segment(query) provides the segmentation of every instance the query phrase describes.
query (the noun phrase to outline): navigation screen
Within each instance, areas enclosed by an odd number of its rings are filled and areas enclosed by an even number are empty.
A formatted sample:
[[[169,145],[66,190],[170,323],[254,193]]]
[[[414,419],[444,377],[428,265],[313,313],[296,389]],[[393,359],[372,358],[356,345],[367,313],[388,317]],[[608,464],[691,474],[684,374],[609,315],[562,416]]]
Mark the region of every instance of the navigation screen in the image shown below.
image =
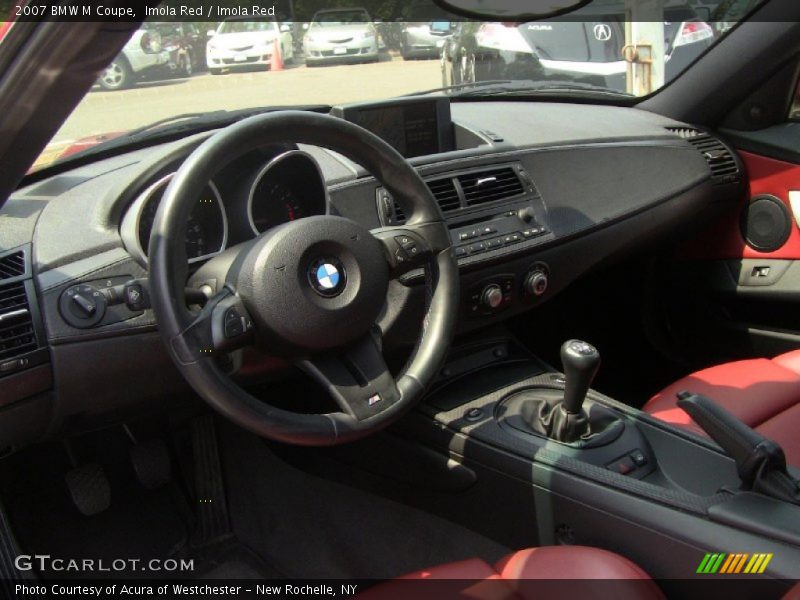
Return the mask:
[[[429,101],[420,102],[403,102],[392,105],[348,107],[344,112],[344,118],[365,128],[379,136],[407,158],[433,154],[450,149],[443,140],[445,137],[443,133],[448,124],[440,123],[440,107],[437,102]]]

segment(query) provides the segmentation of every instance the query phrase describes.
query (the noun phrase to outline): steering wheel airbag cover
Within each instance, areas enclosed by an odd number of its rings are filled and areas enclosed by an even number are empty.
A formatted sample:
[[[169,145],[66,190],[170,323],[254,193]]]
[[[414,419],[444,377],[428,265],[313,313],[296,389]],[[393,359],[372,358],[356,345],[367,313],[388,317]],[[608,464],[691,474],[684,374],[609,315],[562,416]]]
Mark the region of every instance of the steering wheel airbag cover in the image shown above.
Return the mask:
[[[317,216],[299,220],[280,227],[259,239],[247,253],[236,283],[245,304],[263,332],[269,332],[268,348],[275,352],[284,348],[290,354],[306,351],[318,351],[342,346],[366,333],[376,320],[385,301],[389,280],[388,265],[381,245],[367,230],[351,220],[333,216]],[[324,277],[325,284],[318,283],[318,274],[327,265],[333,269],[332,277]]]

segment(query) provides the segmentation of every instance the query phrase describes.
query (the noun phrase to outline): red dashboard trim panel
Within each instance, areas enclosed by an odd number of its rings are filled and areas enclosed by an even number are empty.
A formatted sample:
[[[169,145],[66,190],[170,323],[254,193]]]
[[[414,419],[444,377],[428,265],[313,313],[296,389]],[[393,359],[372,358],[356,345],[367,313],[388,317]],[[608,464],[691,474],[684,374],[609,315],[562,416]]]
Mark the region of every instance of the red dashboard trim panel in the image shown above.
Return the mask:
[[[777,160],[742,151],[739,151],[749,178],[749,194],[743,198],[736,210],[725,215],[707,228],[685,245],[678,254],[680,258],[688,260],[714,260],[747,258],[800,259],[800,228],[792,222],[791,232],[785,244],[773,252],[761,252],[747,245],[741,233],[740,220],[741,214],[749,199],[761,194],[773,195],[782,201],[792,213],[788,198],[790,190],[800,190],[800,165]]]

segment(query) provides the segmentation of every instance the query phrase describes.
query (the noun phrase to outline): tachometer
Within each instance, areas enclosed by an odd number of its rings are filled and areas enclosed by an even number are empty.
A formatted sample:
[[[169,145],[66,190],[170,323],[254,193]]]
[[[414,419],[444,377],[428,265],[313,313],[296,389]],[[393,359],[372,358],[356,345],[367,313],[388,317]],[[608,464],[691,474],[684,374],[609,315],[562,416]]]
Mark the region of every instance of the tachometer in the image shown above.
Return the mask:
[[[196,201],[189,216],[186,227],[185,246],[188,260],[192,262],[207,258],[223,250],[227,240],[227,220],[221,198],[214,183],[210,181]],[[151,234],[157,211],[164,192],[173,174],[170,174],[155,183],[143,193],[136,203],[143,203],[138,219],[137,237],[142,254],[146,257]]]

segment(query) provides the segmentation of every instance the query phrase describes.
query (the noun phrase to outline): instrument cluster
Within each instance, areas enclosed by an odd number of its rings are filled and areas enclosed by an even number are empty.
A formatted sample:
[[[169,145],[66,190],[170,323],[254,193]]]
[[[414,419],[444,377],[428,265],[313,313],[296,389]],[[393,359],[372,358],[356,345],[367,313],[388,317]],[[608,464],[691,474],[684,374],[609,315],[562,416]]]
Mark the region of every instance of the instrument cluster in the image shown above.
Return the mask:
[[[289,150],[270,158],[265,164],[262,159],[253,164],[252,157],[243,161],[244,167],[233,164],[223,169],[210,180],[195,201],[188,217],[184,242],[189,263],[202,262],[222,252],[227,248],[262,234],[279,225],[313,215],[325,214],[327,207],[327,191],[324,179],[314,158],[303,150]],[[141,264],[146,265],[150,238],[162,198],[176,171],[172,171],[149,184],[135,199],[126,213],[121,225],[121,234],[126,247]]]

